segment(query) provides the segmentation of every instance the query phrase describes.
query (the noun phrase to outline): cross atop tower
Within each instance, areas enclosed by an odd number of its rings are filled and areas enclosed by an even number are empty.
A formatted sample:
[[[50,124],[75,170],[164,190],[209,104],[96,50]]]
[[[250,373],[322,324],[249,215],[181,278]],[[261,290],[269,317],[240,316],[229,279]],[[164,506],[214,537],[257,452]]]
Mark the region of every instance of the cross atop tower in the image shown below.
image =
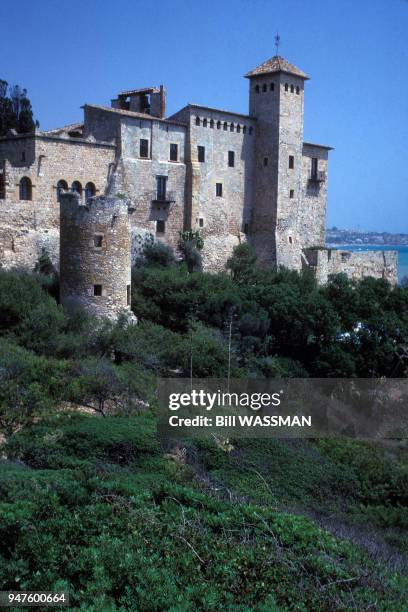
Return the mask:
[[[280,41],[280,36],[278,32],[277,33],[275,37],[276,57],[277,56],[279,55],[279,51]]]

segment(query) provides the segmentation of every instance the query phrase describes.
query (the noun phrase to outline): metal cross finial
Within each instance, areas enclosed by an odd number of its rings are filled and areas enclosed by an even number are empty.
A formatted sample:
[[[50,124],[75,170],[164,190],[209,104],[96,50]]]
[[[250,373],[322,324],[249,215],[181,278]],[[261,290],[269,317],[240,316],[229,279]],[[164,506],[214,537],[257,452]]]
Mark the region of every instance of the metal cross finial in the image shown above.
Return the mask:
[[[278,32],[277,33],[275,37],[275,41],[276,53],[277,56],[279,54],[280,36]]]

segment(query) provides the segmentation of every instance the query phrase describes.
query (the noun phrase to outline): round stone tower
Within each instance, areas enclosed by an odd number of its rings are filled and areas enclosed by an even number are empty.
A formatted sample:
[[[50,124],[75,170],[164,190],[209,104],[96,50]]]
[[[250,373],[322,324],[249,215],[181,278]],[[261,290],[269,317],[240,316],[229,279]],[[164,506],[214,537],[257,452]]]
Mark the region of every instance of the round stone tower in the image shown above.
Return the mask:
[[[121,312],[127,312],[134,319],[130,309],[131,283],[131,240],[129,216],[132,211],[127,200],[107,196],[93,197],[83,203],[80,196],[73,192],[62,193],[60,200],[60,301],[67,309],[72,311],[79,306],[95,316],[116,319]]]

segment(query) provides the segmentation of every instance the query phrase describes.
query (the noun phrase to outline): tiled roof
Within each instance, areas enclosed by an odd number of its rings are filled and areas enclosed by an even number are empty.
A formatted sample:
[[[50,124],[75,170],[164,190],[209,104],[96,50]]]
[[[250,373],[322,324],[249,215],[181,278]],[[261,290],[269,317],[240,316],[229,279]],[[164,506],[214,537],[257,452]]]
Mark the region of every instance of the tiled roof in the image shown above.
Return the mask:
[[[148,87],[150,88],[135,89],[122,92],[119,93],[118,96],[128,96],[136,94],[138,94],[159,93],[159,89],[155,87]]]
[[[301,70],[295,66],[291,64],[286,60],[279,56],[274,56],[257,67],[244,75],[247,79],[254,76],[261,76],[265,74],[275,73],[279,72],[283,72],[295,75],[306,80],[309,79],[308,75]]]
[[[304,141],[303,144],[304,146],[315,147],[316,147],[329,150],[334,150],[334,147],[331,147],[331,146],[314,143]]]
[[[159,121],[172,124],[180,125],[185,127],[187,125],[182,122],[164,118],[160,118],[149,114],[136,112],[128,110],[122,109],[118,109],[111,107],[107,107],[102,105],[92,104],[86,104],[81,108],[91,108],[113,113],[121,115],[126,116],[143,119],[154,121]]]
[[[42,133],[47,134],[57,134],[57,133],[73,131],[82,129],[85,125],[82,123],[76,123],[74,124],[70,124],[62,127],[44,131],[42,131]]]

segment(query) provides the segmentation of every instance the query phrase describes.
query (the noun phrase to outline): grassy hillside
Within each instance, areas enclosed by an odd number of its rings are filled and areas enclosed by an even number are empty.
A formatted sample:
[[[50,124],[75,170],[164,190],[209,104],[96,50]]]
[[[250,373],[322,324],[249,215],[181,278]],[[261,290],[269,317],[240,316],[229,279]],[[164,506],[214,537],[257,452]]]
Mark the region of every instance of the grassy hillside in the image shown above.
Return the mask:
[[[241,441],[226,451],[214,442],[179,444],[176,448],[162,449],[157,442],[153,416],[143,415],[125,418],[61,414],[14,435],[3,449],[7,459],[2,460],[0,474],[0,583],[3,589],[66,590],[71,594],[71,609],[94,610],[289,610],[338,610],[351,609],[406,610],[407,579],[405,562],[406,540],[397,537],[407,526],[407,465],[404,454],[390,461],[382,450],[353,442],[287,443],[280,441]],[[368,550],[364,542],[354,543],[350,526],[362,522],[371,528],[370,542],[381,541],[376,550]],[[347,538],[336,537],[333,532],[348,524]],[[317,525],[325,517],[332,517],[330,531]],[[316,513],[315,521],[301,514]],[[386,545],[387,534],[393,541]]]

